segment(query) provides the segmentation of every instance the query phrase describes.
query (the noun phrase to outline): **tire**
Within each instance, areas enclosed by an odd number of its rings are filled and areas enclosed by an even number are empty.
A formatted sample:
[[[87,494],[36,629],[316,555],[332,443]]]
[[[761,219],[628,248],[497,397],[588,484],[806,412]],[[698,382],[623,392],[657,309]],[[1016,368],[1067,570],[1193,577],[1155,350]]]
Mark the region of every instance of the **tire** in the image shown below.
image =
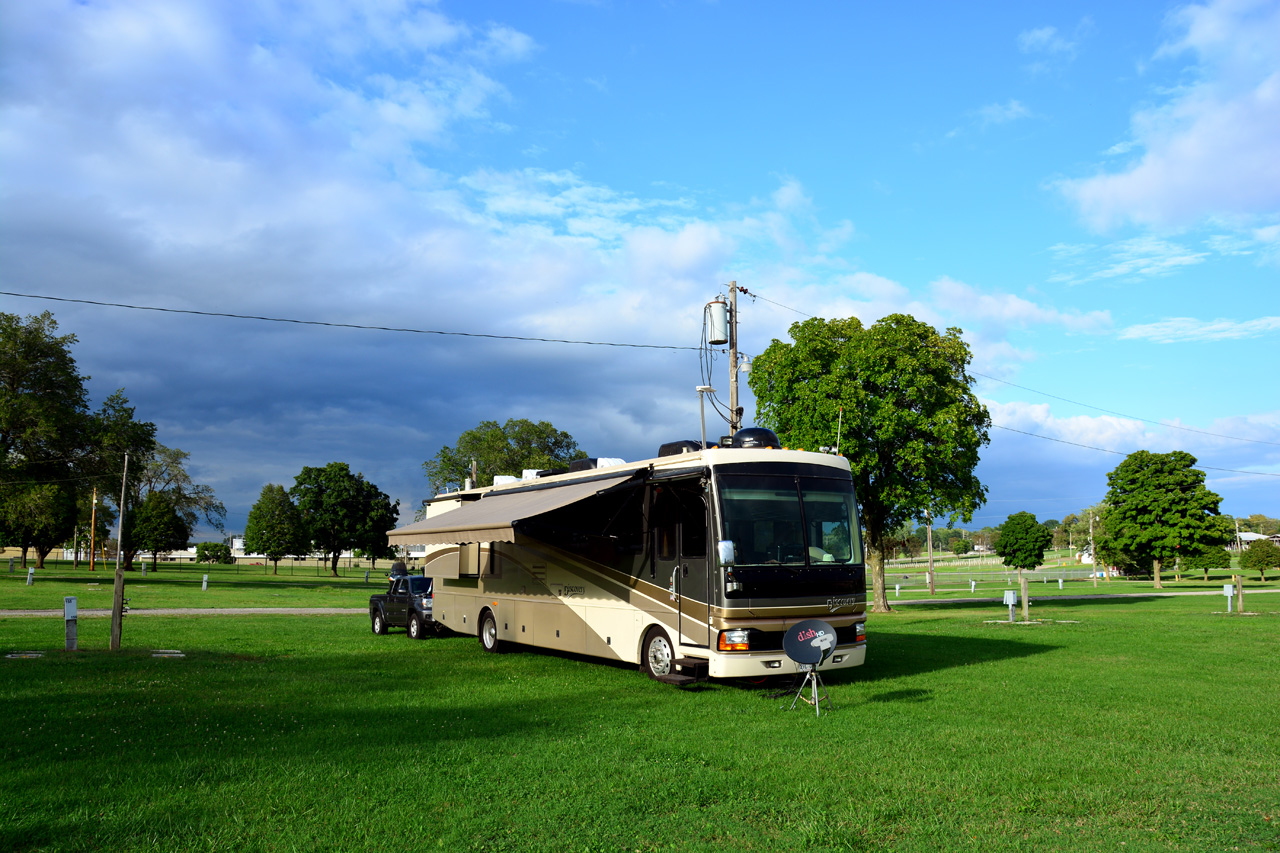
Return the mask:
[[[674,672],[674,649],[665,630],[655,625],[646,633],[642,648],[642,667],[650,678],[656,679]]]
[[[478,634],[479,640],[482,647],[486,652],[497,653],[501,651],[501,644],[497,635],[496,618],[491,611],[486,610],[481,615]]]
[[[415,640],[422,639],[424,635],[422,623],[418,614],[415,613],[410,616],[407,628],[407,634],[410,638]]]
[[[373,633],[377,635],[383,635],[387,634],[388,628],[383,614],[380,609],[371,614],[371,628]]]

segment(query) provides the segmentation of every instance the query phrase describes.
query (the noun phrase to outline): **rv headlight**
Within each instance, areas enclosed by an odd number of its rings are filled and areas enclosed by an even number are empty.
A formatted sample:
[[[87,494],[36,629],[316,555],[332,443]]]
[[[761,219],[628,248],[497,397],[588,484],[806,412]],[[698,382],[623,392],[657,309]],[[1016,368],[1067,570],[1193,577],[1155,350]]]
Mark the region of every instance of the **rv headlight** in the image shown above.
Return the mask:
[[[719,635],[718,648],[721,651],[744,651],[749,649],[749,634],[748,630],[742,629],[721,631]]]

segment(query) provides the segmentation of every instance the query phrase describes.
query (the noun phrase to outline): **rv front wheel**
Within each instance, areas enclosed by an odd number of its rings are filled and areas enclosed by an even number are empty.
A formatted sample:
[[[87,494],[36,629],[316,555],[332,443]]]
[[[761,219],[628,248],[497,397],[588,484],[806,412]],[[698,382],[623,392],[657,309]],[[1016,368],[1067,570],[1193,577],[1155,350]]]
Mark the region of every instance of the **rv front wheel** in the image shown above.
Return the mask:
[[[495,616],[490,611],[486,611],[482,614],[479,629],[479,638],[483,649],[488,652],[495,653],[500,651],[500,643],[497,632]]]
[[[667,634],[662,628],[655,626],[648,631],[645,637],[643,648],[642,664],[646,673],[652,678],[656,679],[671,673],[673,666],[673,648]]]

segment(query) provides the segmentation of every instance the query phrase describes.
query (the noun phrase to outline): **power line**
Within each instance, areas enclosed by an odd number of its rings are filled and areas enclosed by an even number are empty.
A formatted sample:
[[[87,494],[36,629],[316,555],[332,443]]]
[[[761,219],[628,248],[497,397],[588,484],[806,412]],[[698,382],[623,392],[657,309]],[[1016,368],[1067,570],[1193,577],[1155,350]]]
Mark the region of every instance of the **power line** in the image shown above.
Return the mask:
[[[1166,427],[1214,437],[1224,438],[1232,440],[1276,446],[1280,446],[1280,442],[1274,442],[1216,433],[1177,425],[1126,414],[1083,403],[1025,386],[1020,385],[975,371],[970,371],[973,375],[981,377],[1017,388],[1069,403],[1120,417]]]
[[[155,312],[314,326],[388,332],[518,341],[664,350],[693,351],[699,347],[548,338],[482,333],[394,327],[285,318],[149,306],[1,291],[1,295],[61,302]]]
[[[1128,454],[1122,451],[1113,450],[1045,436],[992,423],[993,427],[1044,440],[1117,455],[1127,456]],[[1193,467],[1201,469],[1260,476],[1267,476],[1280,477],[1280,473],[1250,471],[1237,469],[1229,469],[1197,464]]]

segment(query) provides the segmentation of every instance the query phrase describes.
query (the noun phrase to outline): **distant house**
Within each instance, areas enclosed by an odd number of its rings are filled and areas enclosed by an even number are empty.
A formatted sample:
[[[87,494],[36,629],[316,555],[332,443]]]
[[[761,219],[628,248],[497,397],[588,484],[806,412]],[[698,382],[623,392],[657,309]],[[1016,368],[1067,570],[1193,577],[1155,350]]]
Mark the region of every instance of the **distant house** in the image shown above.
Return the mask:
[[[1238,533],[1235,541],[1231,547],[1234,550],[1247,550],[1252,543],[1256,541],[1265,540],[1276,542],[1280,542],[1280,536],[1268,536],[1264,534],[1254,533],[1245,531]]]

